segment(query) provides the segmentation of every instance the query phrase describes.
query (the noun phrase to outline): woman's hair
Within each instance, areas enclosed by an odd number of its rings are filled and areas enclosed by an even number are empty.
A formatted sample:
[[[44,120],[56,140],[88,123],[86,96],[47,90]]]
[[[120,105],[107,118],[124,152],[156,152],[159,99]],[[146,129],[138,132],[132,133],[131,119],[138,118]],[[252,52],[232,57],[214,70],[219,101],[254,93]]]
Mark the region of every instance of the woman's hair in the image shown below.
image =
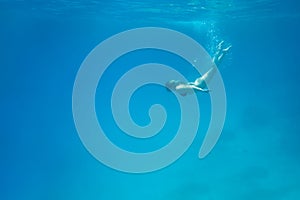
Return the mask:
[[[180,81],[171,80],[165,83],[165,87],[170,90],[175,90],[177,85],[180,84]]]

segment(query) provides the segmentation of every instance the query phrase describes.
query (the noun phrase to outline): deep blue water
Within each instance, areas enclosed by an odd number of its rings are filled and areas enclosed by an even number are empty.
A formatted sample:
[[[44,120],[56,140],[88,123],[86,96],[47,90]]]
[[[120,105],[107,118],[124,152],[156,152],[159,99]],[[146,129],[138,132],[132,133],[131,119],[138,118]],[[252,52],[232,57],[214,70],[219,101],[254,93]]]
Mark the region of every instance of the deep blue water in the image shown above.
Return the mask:
[[[44,2],[36,1],[9,1],[1,0],[0,5],[0,68],[1,95],[0,102],[1,116],[0,149],[1,160],[0,169],[0,199],[131,199],[183,200],[216,199],[257,199],[288,200],[300,199],[300,112],[299,85],[300,3],[295,0],[262,0],[248,1],[244,0],[202,1],[124,1],[55,1]],[[227,113],[225,125],[221,137],[214,149],[206,158],[201,160],[197,158],[198,151],[209,122],[209,98],[204,94],[197,94],[201,110],[201,123],[196,139],[186,153],[173,164],[161,170],[145,174],[129,174],[110,169],[92,157],[82,144],[77,134],[72,115],[72,91],[75,78],[82,62],[91,50],[102,41],[115,34],[129,29],[148,26],[164,27],[179,31],[193,38],[204,46],[212,56],[216,45],[221,39],[232,46],[231,53],[225,58],[220,69],[226,89],[227,101]],[[99,121],[104,124],[103,128],[112,134],[107,137],[123,148],[138,152],[151,151],[161,147],[171,139],[178,126],[179,120],[176,99],[162,87],[146,86],[135,93],[130,104],[131,115],[137,124],[146,125],[149,121],[147,114],[149,106],[155,103],[162,103],[170,114],[162,133],[148,142],[140,141],[124,136],[115,124],[109,109],[111,91],[118,78],[132,67],[142,63],[153,62],[163,63],[180,70],[190,80],[196,79],[195,71],[183,60],[164,52],[148,50],[144,52],[135,52],[116,61],[104,75],[97,90],[104,89],[96,95],[96,107],[105,113],[98,113]],[[119,69],[124,62],[126,67]]]

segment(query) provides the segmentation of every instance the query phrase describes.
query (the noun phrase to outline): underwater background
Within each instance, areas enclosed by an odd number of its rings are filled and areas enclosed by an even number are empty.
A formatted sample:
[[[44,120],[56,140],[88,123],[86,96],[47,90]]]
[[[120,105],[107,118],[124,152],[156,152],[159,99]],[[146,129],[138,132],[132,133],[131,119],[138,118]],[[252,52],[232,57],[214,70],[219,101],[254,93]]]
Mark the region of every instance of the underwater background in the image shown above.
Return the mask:
[[[0,199],[57,199],[100,199],[189,200],[250,199],[293,200],[300,199],[300,100],[299,88],[300,2],[295,0],[243,0],[133,1],[118,0],[106,1],[71,1],[67,0],[47,1],[18,1],[0,0],[0,82],[1,94],[0,103],[1,117],[0,150],[1,159],[0,170]],[[92,49],[110,36],[129,29],[149,26],[169,28],[184,33],[199,42],[213,56],[216,45],[223,39],[227,45],[232,45],[232,49],[219,67],[225,85],[227,98],[227,113],[225,125],[218,143],[209,155],[203,159],[198,159],[198,152],[209,123],[210,104],[208,95],[204,93],[196,93],[200,102],[201,114],[200,127],[196,138],[186,153],[170,166],[155,172],[143,174],[132,174],[120,172],[109,168],[92,157],[82,144],[75,128],[72,113],[72,93],[74,81],[81,64]],[[137,124],[146,125],[149,121],[147,113],[150,105],[157,103],[163,104],[168,112],[168,119],[162,133],[146,142],[138,141],[123,135],[114,122],[110,109],[110,100],[113,87],[122,74],[136,65],[151,62],[164,63],[180,71],[190,80],[194,80],[198,75],[188,63],[173,55],[153,50],[146,50],[133,53],[116,61],[105,73],[99,83],[96,96],[96,104],[99,120],[111,140],[123,148],[131,151],[142,152],[152,151],[163,146],[173,137],[178,126],[180,112],[174,96],[162,87],[146,86],[138,89],[130,101],[130,111]]]

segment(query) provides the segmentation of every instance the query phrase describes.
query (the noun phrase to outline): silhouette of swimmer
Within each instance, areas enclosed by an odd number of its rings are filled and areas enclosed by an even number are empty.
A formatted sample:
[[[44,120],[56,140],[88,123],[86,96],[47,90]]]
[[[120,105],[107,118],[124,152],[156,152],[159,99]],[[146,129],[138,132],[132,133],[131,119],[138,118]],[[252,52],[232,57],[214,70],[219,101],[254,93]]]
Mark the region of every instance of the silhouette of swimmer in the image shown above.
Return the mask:
[[[178,92],[180,95],[185,96],[189,94],[193,94],[195,92],[193,91],[209,92],[209,88],[208,90],[206,84],[207,83],[211,80],[215,73],[216,69],[216,65],[213,65],[205,74],[198,78],[193,82],[189,82],[187,83],[177,80],[172,80],[168,81],[165,85],[167,89]],[[226,48],[222,48],[224,41],[221,41],[217,46],[217,51],[213,58],[213,62],[218,65],[223,58],[225,54],[229,51],[232,46],[231,45]]]

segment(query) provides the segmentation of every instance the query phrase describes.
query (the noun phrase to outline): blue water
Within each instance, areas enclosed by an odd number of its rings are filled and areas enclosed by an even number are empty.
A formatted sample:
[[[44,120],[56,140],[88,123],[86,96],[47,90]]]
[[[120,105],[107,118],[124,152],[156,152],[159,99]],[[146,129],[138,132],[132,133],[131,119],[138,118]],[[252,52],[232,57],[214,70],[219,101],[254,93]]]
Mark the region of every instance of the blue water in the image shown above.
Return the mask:
[[[0,199],[92,199],[117,200],[124,199],[167,200],[182,199],[186,200],[253,199],[291,200],[300,199],[300,112],[299,85],[300,3],[295,0],[247,0],[165,1],[90,1],[15,1],[1,0],[0,5],[0,81],[1,93],[0,104],[1,116],[0,149],[1,160],[0,169]],[[197,157],[199,149],[209,122],[209,98],[204,94],[197,94],[201,110],[201,123],[196,139],[186,153],[173,164],[161,170],[145,174],[130,174],[113,170],[97,161],[85,148],[79,138],[73,121],[72,110],[72,93],[75,77],[82,62],[91,50],[102,41],[115,34],[129,29],[147,26],[156,26],[177,30],[193,38],[204,46],[211,55],[214,53],[216,44],[222,40],[233,46],[230,53],[225,58],[220,69],[226,89],[227,101],[227,113],[225,125],[221,137],[214,149],[206,158],[201,160]],[[146,86],[134,94],[130,106],[132,117],[140,126],[149,123],[148,108],[154,103],[162,103],[170,114],[163,132],[148,143],[143,141],[131,140],[122,135],[114,122],[109,109],[109,100],[113,86],[121,75],[132,67],[149,61],[167,64],[181,71],[190,80],[196,79],[195,71],[183,60],[162,52],[150,51],[136,53],[113,64],[99,84],[104,86],[102,98],[96,95],[97,103],[96,107],[107,114],[98,113],[99,121],[103,123],[103,128],[112,134],[107,136],[124,149],[139,152],[152,151],[163,146],[173,137],[179,122],[179,111],[170,105],[176,105],[176,99],[162,87]],[[128,65],[120,70],[122,62]]]

